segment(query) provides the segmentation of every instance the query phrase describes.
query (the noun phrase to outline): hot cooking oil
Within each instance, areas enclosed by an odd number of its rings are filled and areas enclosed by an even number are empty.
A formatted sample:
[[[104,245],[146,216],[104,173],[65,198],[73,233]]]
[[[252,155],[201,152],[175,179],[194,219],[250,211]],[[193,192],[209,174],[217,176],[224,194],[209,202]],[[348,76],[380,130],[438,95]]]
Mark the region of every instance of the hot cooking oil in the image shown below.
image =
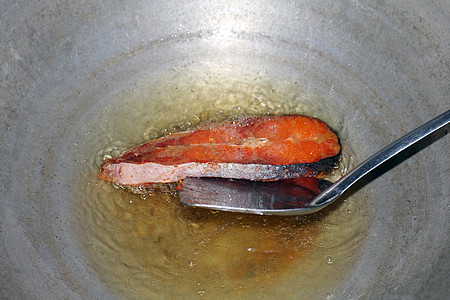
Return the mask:
[[[106,285],[123,297],[134,299],[185,299],[202,297],[224,299],[275,299],[324,298],[332,293],[351,270],[363,243],[370,218],[367,204],[354,196],[343,200],[314,215],[291,217],[260,216],[213,211],[182,206],[172,188],[159,189],[140,195],[118,188],[97,178],[102,161],[107,158],[117,156],[125,149],[154,138],[195,127],[203,123],[226,120],[259,114],[302,114],[318,117],[327,123],[339,133],[341,124],[340,116],[333,115],[332,106],[327,100],[300,88],[296,82],[261,84],[261,79],[250,83],[228,80],[216,81],[212,79],[173,86],[164,83],[125,91],[107,103],[91,122],[86,122],[86,130],[93,134],[85,144],[89,158],[80,175],[80,198],[75,211],[80,224],[80,242],[88,257],[91,265]],[[334,181],[352,166],[355,153],[343,138],[343,156],[339,168],[326,176]],[[361,192],[357,197],[369,197]]]

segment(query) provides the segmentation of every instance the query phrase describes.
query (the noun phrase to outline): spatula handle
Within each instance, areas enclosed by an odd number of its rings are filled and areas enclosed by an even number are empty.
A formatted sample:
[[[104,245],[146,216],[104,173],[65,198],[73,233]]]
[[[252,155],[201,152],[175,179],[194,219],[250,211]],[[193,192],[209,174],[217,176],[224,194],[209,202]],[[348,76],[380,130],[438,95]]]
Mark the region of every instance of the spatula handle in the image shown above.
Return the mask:
[[[321,206],[326,205],[338,197],[357,181],[370,172],[391,158],[397,155],[426,137],[447,125],[450,123],[450,110],[447,111],[431,120],[390,144],[370,157],[345,175],[332,185],[317,196],[310,206]]]

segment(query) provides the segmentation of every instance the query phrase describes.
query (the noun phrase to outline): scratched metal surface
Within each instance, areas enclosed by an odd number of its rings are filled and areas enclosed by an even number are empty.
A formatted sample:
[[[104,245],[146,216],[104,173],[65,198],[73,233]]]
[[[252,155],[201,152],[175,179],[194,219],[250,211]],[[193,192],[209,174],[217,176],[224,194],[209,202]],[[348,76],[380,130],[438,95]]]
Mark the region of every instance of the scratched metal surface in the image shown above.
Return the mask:
[[[448,108],[449,102],[449,29],[448,4],[444,1],[406,1],[394,4],[369,1],[301,1],[280,3],[276,1],[229,2],[215,1],[83,1],[2,1],[0,5],[0,156],[0,193],[0,294],[4,299],[105,299],[118,297],[101,282],[74,239],[76,224],[70,213],[71,203],[69,169],[79,168],[72,155],[79,136],[90,133],[77,131],[94,110],[101,111],[102,105],[115,93],[126,89],[143,77],[152,79],[188,65],[206,62],[203,66],[224,72],[239,68],[251,75],[257,70],[266,75],[296,78],[313,91],[327,96],[336,103],[333,107],[339,115],[350,115],[340,127],[361,153],[369,153]],[[368,185],[378,196],[373,204],[374,218],[369,230],[367,241],[350,278],[343,285],[336,298],[442,299],[449,294],[449,174],[448,137],[444,137]],[[209,74],[198,72],[199,77]]]

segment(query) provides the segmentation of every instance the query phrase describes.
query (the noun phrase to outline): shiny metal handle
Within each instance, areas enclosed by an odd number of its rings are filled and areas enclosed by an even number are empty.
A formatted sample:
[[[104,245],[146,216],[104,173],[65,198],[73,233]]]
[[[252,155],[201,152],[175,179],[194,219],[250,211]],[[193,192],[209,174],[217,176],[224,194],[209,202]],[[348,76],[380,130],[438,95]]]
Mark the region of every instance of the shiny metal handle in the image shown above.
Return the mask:
[[[321,193],[311,202],[310,206],[323,206],[331,202],[338,197],[357,181],[370,172],[385,162],[434,132],[450,123],[450,109],[444,113],[438,116],[407,134],[401,138],[395,141],[376,153],[345,175],[332,185]]]

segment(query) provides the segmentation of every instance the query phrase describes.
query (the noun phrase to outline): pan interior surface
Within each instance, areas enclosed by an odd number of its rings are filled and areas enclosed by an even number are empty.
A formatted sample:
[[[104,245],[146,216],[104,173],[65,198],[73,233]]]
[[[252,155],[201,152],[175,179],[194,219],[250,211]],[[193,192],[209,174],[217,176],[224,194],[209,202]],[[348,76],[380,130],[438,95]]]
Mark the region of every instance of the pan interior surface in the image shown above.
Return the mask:
[[[1,161],[0,244],[0,296],[13,299],[36,298],[103,299],[107,298],[160,299],[214,297],[231,299],[366,298],[443,298],[450,292],[446,277],[449,271],[448,179],[448,136],[405,160],[391,163],[323,212],[302,218],[270,218],[183,208],[170,188],[139,196],[100,181],[97,176],[102,160],[147,140],[210,122],[261,114],[304,114],[322,119],[338,132],[344,147],[340,167],[326,176],[333,180],[394,139],[448,108],[448,44],[441,32],[448,32],[448,18],[441,2],[381,5],[370,1],[273,3],[267,0],[250,3],[210,1],[136,1],[132,4],[118,1],[78,3],[73,2],[0,3],[0,23],[5,30],[0,34],[0,157]]]

